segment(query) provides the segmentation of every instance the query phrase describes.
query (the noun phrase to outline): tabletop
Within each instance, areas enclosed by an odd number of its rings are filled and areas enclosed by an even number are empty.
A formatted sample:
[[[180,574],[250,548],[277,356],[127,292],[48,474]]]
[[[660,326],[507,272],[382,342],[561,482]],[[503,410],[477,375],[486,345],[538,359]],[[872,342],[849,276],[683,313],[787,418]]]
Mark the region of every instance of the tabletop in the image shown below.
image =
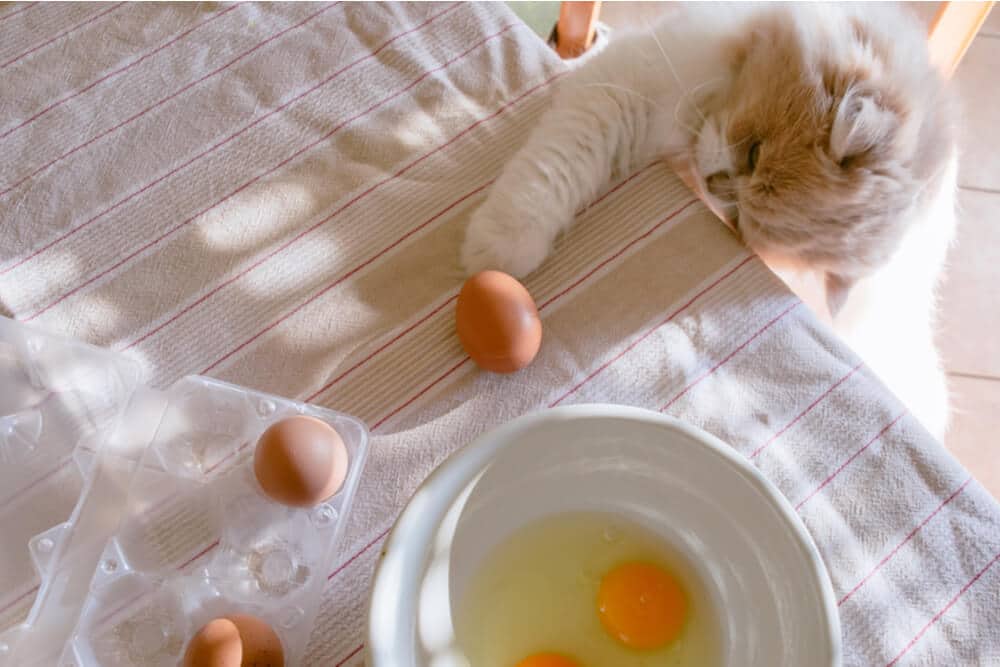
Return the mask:
[[[8,4],[0,9],[0,301],[4,314],[127,353],[144,363],[150,382],[161,387],[194,372],[359,415],[373,431],[372,449],[343,548],[330,567],[322,612],[308,648],[306,664],[342,666],[361,662],[367,594],[379,546],[405,502],[435,466],[483,431],[528,411],[574,402],[620,403],[662,410],[710,431],[750,459],[795,505],[821,551],[839,601],[846,664],[1000,664],[1000,507],[916,421],[859,360],[699,203],[664,164],[655,163],[610,185],[584,212],[548,262],[525,282],[539,306],[546,334],[535,364],[509,377],[480,372],[465,356],[453,332],[454,301],[463,279],[457,258],[464,226],[497,173],[536,121],[566,66],[502,4],[271,3]]]

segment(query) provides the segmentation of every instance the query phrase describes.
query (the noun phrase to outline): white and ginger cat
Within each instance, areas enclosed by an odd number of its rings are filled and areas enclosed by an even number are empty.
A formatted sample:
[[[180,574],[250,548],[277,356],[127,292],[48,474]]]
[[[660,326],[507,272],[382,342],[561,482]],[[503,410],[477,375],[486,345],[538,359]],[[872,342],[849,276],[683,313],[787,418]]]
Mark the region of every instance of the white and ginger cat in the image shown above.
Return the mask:
[[[492,267],[520,277],[535,270],[549,255],[556,237],[573,223],[574,212],[589,203],[611,180],[657,159],[690,165],[745,242],[765,257],[779,257],[825,274],[826,297],[839,333],[936,437],[943,438],[948,418],[947,389],[933,340],[935,289],[955,227],[956,155],[952,107],[943,80],[929,61],[925,30],[899,7],[863,3],[734,5],[702,3],[682,6],[648,30],[623,32],[565,77],[525,145],[514,155],[471,220],[460,256],[468,273]]]

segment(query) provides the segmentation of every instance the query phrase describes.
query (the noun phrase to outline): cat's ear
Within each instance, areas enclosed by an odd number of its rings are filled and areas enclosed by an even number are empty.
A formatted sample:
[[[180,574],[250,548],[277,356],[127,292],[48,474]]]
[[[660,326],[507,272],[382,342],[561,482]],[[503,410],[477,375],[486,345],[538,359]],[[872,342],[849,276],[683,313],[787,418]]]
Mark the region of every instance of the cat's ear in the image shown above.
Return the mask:
[[[882,153],[890,148],[900,124],[900,119],[895,111],[883,104],[881,97],[877,92],[853,88],[849,88],[837,106],[830,137],[830,154],[834,161],[843,165],[850,163],[852,159],[871,152]]]

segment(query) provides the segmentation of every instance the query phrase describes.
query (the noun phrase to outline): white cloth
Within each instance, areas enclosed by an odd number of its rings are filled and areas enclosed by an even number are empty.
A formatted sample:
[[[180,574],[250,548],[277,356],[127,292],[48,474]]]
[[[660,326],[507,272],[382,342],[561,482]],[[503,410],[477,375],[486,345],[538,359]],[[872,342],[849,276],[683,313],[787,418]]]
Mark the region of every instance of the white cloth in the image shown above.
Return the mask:
[[[562,64],[503,4],[53,4],[7,5],[0,14],[0,301],[7,314],[137,356],[158,387],[195,372],[336,408],[362,417],[374,430],[373,450],[345,542],[334,564],[306,663],[338,666],[360,663],[368,588],[381,539],[415,488],[446,456],[481,432],[522,413],[560,402],[602,401],[662,409],[711,431],[750,457],[798,508],[826,560],[840,604],[847,665],[1000,664],[1000,507],[821,324],[691,196],[663,164],[642,170],[589,208],[546,265],[526,282],[545,318],[543,349],[531,368],[504,378],[480,372],[465,358],[453,332],[453,301],[462,280],[456,257],[463,227],[486,187],[538,117]]]

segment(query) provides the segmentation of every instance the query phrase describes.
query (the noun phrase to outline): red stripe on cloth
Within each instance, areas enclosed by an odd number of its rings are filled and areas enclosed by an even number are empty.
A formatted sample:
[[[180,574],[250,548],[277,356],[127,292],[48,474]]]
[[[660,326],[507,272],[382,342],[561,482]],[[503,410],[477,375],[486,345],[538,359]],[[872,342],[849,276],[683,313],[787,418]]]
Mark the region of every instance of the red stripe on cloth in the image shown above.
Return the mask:
[[[797,504],[795,508],[797,511],[812,498],[817,494],[834,479],[849,465],[873,444],[877,441],[891,428],[908,413],[904,410],[885,426],[861,448],[850,457],[839,467],[832,473],[814,490],[804,499]]]
[[[850,371],[824,392],[785,426],[776,433],[767,441],[751,453],[749,458],[753,459],[780,437],[818,405],[828,396],[851,377],[863,366],[863,362],[854,366]]]
[[[937,508],[926,517],[864,577],[846,594],[838,601],[838,606],[842,605],[860,589],[864,586],[867,581],[873,576],[905,545],[948,504],[964,491],[973,478],[969,477],[949,496],[939,504]]]
[[[458,294],[453,294],[442,303],[434,308],[428,313],[412,324],[401,331],[380,347],[363,359],[318,389],[305,400],[310,404],[315,398],[373,359],[385,350],[393,345],[409,333],[428,320],[436,315],[451,303],[458,298]]]
[[[562,74],[557,75],[529,90],[488,117],[478,121],[458,134],[447,142],[412,162],[391,176],[378,182],[327,217],[295,236],[295,237],[239,273],[216,287],[160,325],[145,337],[157,332],[225,287],[314,231],[344,210],[383,185],[393,180],[432,155],[442,150],[480,124],[494,117],[524,97],[549,83]],[[190,217],[141,247],[95,276],[85,281],[23,320],[31,321],[64,300],[123,265],[135,257],[164,240],[199,217],[245,189],[255,182],[276,171],[310,148],[321,143],[348,123],[353,121],[376,108],[371,106],[368,110],[342,123],[324,136],[290,156],[269,170],[260,174],[227,195],[221,200]],[[524,24],[513,24],[490,38],[495,38],[507,30]],[[426,73],[423,78],[452,63],[452,61]],[[481,42],[467,51],[464,55],[483,43]],[[396,96],[406,91],[400,91]]]
[[[355,648],[345,657],[336,664],[335,667],[343,667],[343,665],[353,658],[364,648],[364,644],[362,643]]]
[[[541,309],[560,298],[569,291],[601,269],[609,263],[629,250],[635,245],[649,237],[665,224],[698,201],[698,199],[689,201],[673,212],[661,220],[649,230],[629,243],[615,254],[605,260],[596,266],[574,283],[552,297],[539,307]]]
[[[27,119],[0,134],[0,141],[17,130],[29,124],[53,109],[86,92],[105,81],[130,69],[182,39],[195,30],[221,17],[237,8],[243,2],[238,2],[197,24],[160,46],[130,63],[108,73],[84,87],[50,104]]]
[[[0,197],[5,196],[32,178],[55,164],[134,121],[185,92],[200,83],[219,74],[249,55],[287,33],[300,27],[340,3],[335,2],[312,14],[300,22],[277,33],[243,53],[227,63],[179,89],[175,92],[86,141],[67,151],[26,175],[0,192]]]
[[[311,403],[316,397],[344,379],[348,375],[394,344],[449,305],[457,299],[457,293],[449,297],[443,302],[419,319],[400,332],[384,344],[326,384],[304,400]]]
[[[65,30],[44,42],[16,56],[0,65],[0,70],[14,64],[20,60],[64,37],[75,31],[80,29],[123,6],[126,2],[119,2],[83,22]]]
[[[903,656],[909,652],[930,627],[934,625],[962,596],[1000,559],[1000,552],[998,552],[968,583],[964,585],[960,591],[922,628],[899,654],[886,665],[886,667],[891,667],[897,663]]]
[[[235,450],[227,454],[210,466],[205,469],[204,475],[210,475],[215,470],[232,458],[240,454],[254,443],[250,441],[246,441]]]
[[[177,570],[182,570],[184,569],[195,561],[206,555],[214,549],[220,544],[220,540],[217,539],[203,549],[177,567]]]
[[[676,395],[660,408],[661,412],[665,411],[695,386],[708,377],[730,360],[771,327],[797,307],[801,305],[801,301],[796,301],[790,305],[751,336],[719,362],[685,387]]]
[[[0,615],[16,605],[20,602],[25,598],[31,595],[39,590],[40,586],[36,584],[28,590],[1,608],[0,609]]]
[[[72,458],[68,458],[56,466],[45,473],[12,495],[0,501],[0,507],[5,507],[15,499],[29,492],[30,490],[59,473],[69,466],[72,462]]]
[[[327,578],[329,580],[335,577],[365,552],[387,535],[391,528],[387,528],[341,565],[330,573]]]
[[[423,388],[405,402],[390,412],[372,426],[373,431],[387,422],[387,421],[423,396],[433,388],[471,360],[469,357],[465,357],[455,364],[444,373]]]
[[[688,308],[698,299],[713,289],[753,259],[756,255],[752,255],[745,258],[739,263],[696,294],[656,325],[644,333],[611,359],[606,362],[561,396],[550,404],[549,407],[554,407],[571,395],[607,368],[619,360],[648,337],[671,321],[679,314]]]
[[[39,4],[38,2],[31,2],[20,8],[1,17],[0,18],[0,23],[35,6]]]
[[[445,10],[434,15],[419,25],[395,36],[384,43],[367,55],[343,67],[303,92],[297,95],[220,141],[125,197],[81,224],[34,251],[26,257],[0,271],[1,276],[15,269],[85,228],[94,222],[204,157],[230,142],[272,116],[281,112],[292,104],[332,81],[361,62],[375,56],[394,41],[421,29],[435,20],[461,6],[458,2],[448,6]],[[327,137],[323,137],[318,141],[310,143],[307,148],[313,147]],[[219,205],[225,198],[214,205]]]

